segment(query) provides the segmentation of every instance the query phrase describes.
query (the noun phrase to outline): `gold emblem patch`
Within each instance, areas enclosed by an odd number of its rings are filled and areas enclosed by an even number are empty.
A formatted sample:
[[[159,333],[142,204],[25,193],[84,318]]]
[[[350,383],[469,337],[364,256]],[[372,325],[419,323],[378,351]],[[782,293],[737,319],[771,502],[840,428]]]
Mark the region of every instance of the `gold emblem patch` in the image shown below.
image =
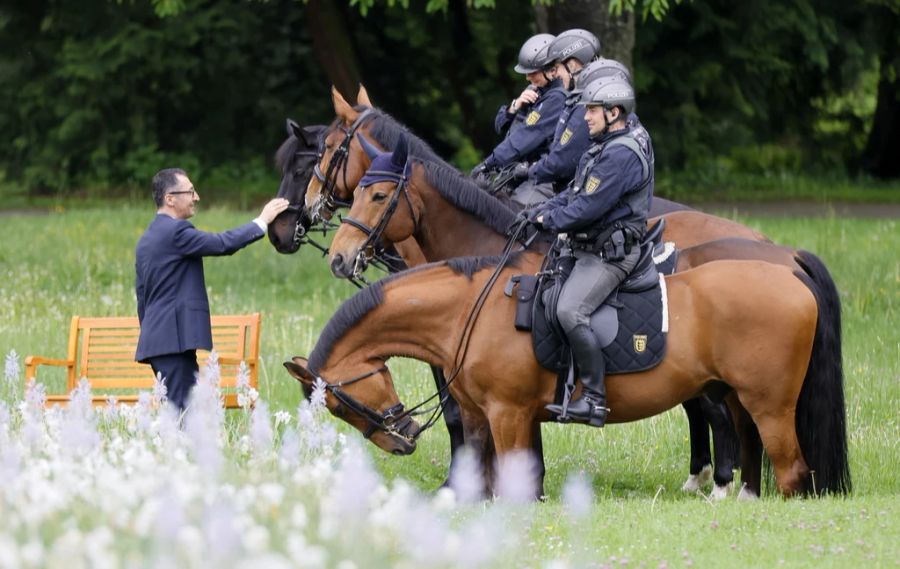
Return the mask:
[[[541,116],[537,111],[531,111],[527,117],[525,121],[525,125],[531,126],[537,123]]]
[[[633,335],[633,345],[635,353],[642,353],[646,350],[647,344],[647,335]]]
[[[588,180],[585,187],[585,194],[591,194],[596,191],[602,181],[598,177],[591,176]]]
[[[560,139],[560,145],[565,145],[569,141],[572,136],[573,132],[572,133],[571,129],[566,128],[562,135]]]

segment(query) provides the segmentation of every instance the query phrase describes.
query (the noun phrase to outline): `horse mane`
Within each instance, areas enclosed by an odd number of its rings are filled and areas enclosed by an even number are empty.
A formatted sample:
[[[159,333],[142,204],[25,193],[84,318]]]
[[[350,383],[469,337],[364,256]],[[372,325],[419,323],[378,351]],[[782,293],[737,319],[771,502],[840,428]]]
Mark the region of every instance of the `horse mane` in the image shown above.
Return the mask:
[[[404,125],[382,110],[372,107],[371,127],[369,133],[379,144],[388,149],[395,148],[401,136],[405,136],[408,144],[409,155],[429,161],[447,164],[444,160],[434,152],[430,145],[413,133]],[[371,108],[363,106],[355,106],[354,110],[361,111]]]
[[[384,302],[385,286],[392,282],[422,271],[446,266],[455,274],[465,275],[470,281],[476,272],[485,268],[497,266],[501,259],[500,255],[486,257],[462,257],[439,262],[426,264],[386,276],[359,291],[341,305],[326,325],[308,359],[308,369],[315,374],[323,367],[331,353],[336,342],[344,336],[364,317]],[[522,252],[517,252],[510,255],[507,266],[518,267]]]
[[[297,151],[300,144],[299,138],[292,134],[281,144],[274,156],[275,165],[279,171],[283,171],[288,166],[291,159]]]
[[[433,187],[449,202],[459,208],[471,214],[501,235],[505,234],[514,221],[516,216],[515,212],[505,205],[501,201],[487,193],[471,180],[463,175],[456,169],[447,164],[417,159],[424,169],[427,182]]]

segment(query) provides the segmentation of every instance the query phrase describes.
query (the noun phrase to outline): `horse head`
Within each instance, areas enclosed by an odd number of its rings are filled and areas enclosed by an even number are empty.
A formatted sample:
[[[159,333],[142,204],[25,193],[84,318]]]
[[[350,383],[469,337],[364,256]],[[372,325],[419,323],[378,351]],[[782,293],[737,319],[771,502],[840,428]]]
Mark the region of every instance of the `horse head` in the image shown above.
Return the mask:
[[[288,137],[278,150],[275,157],[276,166],[281,170],[282,176],[277,196],[287,199],[290,205],[288,209],[278,215],[268,227],[268,239],[279,253],[290,254],[296,252],[300,245],[300,239],[310,227],[311,219],[307,213],[303,200],[305,190],[317,161],[317,150],[319,134],[327,128],[323,125],[300,126],[293,120],[287,119],[286,125]]]
[[[318,376],[310,370],[308,360],[299,356],[283,364],[290,374],[308,388],[315,389],[317,378],[324,382],[326,406],[332,414],[350,424],[384,451],[397,455],[410,455],[416,450],[416,437],[420,431],[420,425],[405,412],[394,387],[391,373],[382,360],[372,360],[359,364],[365,367],[357,368],[356,364],[348,366],[336,366],[323,369]],[[336,381],[337,377],[345,377]]]
[[[410,192],[408,180],[412,165],[409,159],[407,139],[402,136],[393,152],[376,152],[372,146],[372,164],[361,179],[354,193],[350,211],[343,219],[329,249],[330,265],[334,275],[342,279],[360,275],[379,246],[388,246],[405,240],[418,230],[422,201]],[[364,135],[360,134],[358,138],[364,147],[369,146]]]
[[[313,177],[309,181],[306,191],[305,203],[314,220],[331,218],[335,209],[349,205],[354,189],[371,162],[367,153],[358,140],[357,133],[365,130],[367,121],[372,116],[373,108],[367,105],[350,105],[340,94],[336,88],[332,87],[332,97],[336,118],[332,124],[322,133],[319,150],[319,157]],[[362,88],[360,97],[366,104],[370,101]]]

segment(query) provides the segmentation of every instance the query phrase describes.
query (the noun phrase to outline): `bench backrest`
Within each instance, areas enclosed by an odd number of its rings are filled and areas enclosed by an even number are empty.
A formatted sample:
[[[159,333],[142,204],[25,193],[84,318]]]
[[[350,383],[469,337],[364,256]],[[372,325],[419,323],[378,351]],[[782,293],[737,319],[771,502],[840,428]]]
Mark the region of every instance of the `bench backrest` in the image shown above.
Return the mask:
[[[88,317],[74,316],[71,323],[67,358],[77,363],[67,379],[67,391],[74,389],[79,379],[85,376],[90,382],[94,395],[105,394],[119,395],[152,388],[154,381],[153,372],[149,365],[137,363],[134,359],[140,328],[137,317]],[[251,385],[256,388],[258,381],[258,367],[260,324],[260,313],[243,315],[213,315],[211,319],[213,347],[220,359],[221,386],[228,403],[234,404],[234,396],[229,396],[236,384],[240,362],[244,361],[248,365]],[[198,349],[198,360],[202,368],[206,364],[209,352]]]

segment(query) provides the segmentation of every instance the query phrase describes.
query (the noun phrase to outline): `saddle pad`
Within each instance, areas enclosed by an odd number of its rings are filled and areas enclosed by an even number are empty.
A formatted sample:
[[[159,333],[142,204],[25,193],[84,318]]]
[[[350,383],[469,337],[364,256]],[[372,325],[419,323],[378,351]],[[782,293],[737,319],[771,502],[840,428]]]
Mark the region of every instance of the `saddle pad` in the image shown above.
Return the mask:
[[[655,287],[639,293],[628,293],[616,292],[592,316],[591,322],[594,332],[605,346],[603,350],[607,365],[607,373],[632,373],[647,370],[659,364],[665,354],[668,323],[664,278],[660,274],[660,283]],[[569,347],[554,330],[559,324],[548,321],[544,302],[555,303],[559,296],[552,289],[535,295],[532,334],[534,352],[538,361],[546,368],[559,372],[566,370],[569,364]]]

